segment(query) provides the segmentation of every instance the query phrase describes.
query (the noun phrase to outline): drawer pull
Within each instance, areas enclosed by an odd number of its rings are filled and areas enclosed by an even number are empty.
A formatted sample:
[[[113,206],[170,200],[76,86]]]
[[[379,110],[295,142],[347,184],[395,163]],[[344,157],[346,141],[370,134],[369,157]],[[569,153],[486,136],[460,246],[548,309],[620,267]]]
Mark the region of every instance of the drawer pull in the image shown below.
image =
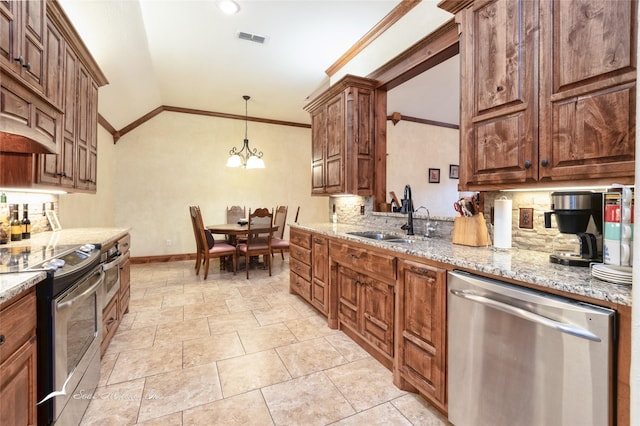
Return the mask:
[[[428,269],[415,267],[416,266],[412,266],[411,265],[410,270],[421,274],[427,274],[431,272],[433,272]]]
[[[3,335],[4,334],[0,335],[0,345],[4,344],[6,340],[5,336]]]
[[[323,241],[322,240],[318,238],[314,238],[314,243],[321,244],[322,244]]]
[[[351,258],[358,260],[360,259],[360,256],[354,254],[350,254]]]

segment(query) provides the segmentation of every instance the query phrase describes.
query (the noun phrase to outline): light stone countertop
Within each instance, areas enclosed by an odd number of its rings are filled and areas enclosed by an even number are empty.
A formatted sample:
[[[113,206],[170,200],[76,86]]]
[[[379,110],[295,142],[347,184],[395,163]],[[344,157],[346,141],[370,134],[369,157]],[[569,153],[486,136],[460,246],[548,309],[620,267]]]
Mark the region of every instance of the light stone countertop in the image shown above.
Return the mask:
[[[103,245],[111,244],[129,233],[129,228],[73,228],[56,231],[52,231],[35,234],[29,239],[15,242],[10,242],[6,245],[0,246],[9,248],[14,247],[30,247],[34,251],[45,246],[50,246],[93,243],[99,243]],[[46,272],[21,272],[0,274],[0,304],[5,302],[42,281],[46,278]]]
[[[389,230],[349,224],[314,223],[312,224],[292,224],[291,226],[329,236],[344,239],[452,265],[458,267],[493,275],[497,278],[506,278],[543,287],[550,288],[573,294],[584,296],[617,304],[632,306],[631,286],[611,283],[592,277],[589,268],[559,265],[549,262],[549,253],[536,251],[515,249],[503,250],[490,247],[475,247],[453,244],[450,240],[441,238],[427,238],[416,236],[409,237],[396,229]],[[414,241],[410,243],[392,243],[374,240],[347,234],[347,232],[368,230],[390,232]]]

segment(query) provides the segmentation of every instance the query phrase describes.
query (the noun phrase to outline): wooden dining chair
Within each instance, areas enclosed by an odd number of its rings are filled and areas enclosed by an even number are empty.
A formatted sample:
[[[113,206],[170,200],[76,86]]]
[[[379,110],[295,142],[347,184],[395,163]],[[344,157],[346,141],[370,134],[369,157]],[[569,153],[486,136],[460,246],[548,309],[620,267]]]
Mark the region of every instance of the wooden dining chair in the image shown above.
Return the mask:
[[[246,207],[244,206],[235,205],[230,207],[227,206],[226,211],[226,218],[227,216],[226,223],[229,224],[234,224],[239,223],[240,219],[246,219]],[[242,242],[246,242],[244,237],[232,238],[228,235],[225,235],[227,242],[231,242],[235,240]]]
[[[274,226],[278,227],[277,231],[275,231],[272,240],[272,246],[271,244],[272,252],[271,254],[273,258],[275,251],[280,251],[283,261],[284,259],[284,251],[289,251],[289,240],[284,239],[284,235],[288,208],[287,206],[278,206],[275,212],[274,222]]]
[[[246,278],[249,279],[250,257],[256,257],[263,256],[263,262],[267,265],[270,277],[271,275],[271,248],[273,231],[266,233],[261,233],[253,232],[252,229],[260,228],[266,226],[271,227],[273,223],[273,213],[266,208],[258,208],[253,213],[249,209],[247,241],[238,245],[238,254],[245,257]]]
[[[204,264],[204,279],[206,280],[208,276],[210,258],[219,258],[222,263],[227,256],[231,256],[233,264],[233,272],[235,275],[237,268],[237,251],[235,246],[222,242],[216,242],[211,234],[206,230],[204,226],[200,209],[198,206],[190,206],[190,213],[194,227],[194,233],[196,236],[196,242],[198,253],[196,257],[196,275],[199,275],[202,264]]]

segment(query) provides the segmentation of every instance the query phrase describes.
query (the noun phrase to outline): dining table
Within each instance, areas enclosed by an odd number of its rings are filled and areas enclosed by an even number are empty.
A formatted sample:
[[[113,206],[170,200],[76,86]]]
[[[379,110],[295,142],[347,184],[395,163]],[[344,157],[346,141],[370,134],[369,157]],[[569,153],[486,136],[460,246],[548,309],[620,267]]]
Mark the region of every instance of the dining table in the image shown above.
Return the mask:
[[[225,224],[207,225],[206,228],[213,234],[219,234],[228,235],[230,244],[236,246],[238,237],[248,236],[249,229],[247,224],[242,225],[237,223],[232,223],[230,224]],[[252,227],[252,233],[256,233],[260,234],[265,233],[274,232],[278,230],[278,226],[263,224],[254,224]]]

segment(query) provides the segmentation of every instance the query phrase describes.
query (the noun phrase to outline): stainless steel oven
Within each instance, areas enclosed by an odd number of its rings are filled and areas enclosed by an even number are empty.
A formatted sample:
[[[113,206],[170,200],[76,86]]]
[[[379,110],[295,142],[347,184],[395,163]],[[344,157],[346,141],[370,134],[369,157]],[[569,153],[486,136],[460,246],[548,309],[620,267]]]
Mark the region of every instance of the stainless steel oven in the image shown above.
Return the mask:
[[[37,286],[38,312],[38,424],[79,425],[99,381],[100,363],[100,348],[102,333],[102,309],[104,302],[104,284],[105,276],[100,259],[100,249],[94,246],[85,246],[71,249],[31,269],[47,269],[48,279]]]
[[[120,284],[120,265],[124,257],[123,253],[119,249],[117,243],[107,248],[102,248],[101,256],[102,266],[105,273],[105,290],[104,307],[107,306],[112,299],[118,292]]]

